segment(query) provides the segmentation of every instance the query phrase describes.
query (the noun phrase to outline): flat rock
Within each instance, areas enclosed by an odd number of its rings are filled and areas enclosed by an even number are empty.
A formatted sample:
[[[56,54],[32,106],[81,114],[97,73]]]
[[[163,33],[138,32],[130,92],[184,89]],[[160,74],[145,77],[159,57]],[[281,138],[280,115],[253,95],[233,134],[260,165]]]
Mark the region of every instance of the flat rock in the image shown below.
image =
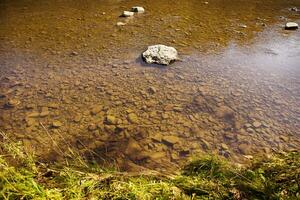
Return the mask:
[[[173,145],[180,142],[180,138],[179,137],[170,135],[171,136],[163,136],[162,138],[162,142],[168,145]]]
[[[288,30],[295,30],[299,28],[297,27],[299,27],[297,23],[293,22],[288,22],[287,24],[286,22],[285,29]]]
[[[57,128],[61,127],[63,124],[59,121],[56,120],[52,122],[52,127]]]
[[[132,12],[143,13],[145,12],[145,9],[143,7],[137,6],[135,6],[131,8],[131,10]]]
[[[147,50],[146,51],[142,53],[142,58],[143,56],[144,61],[150,64],[154,63],[164,65],[168,65],[172,63],[177,60],[178,60],[178,53],[176,49],[175,48],[159,44],[160,45],[157,45],[149,46]]]

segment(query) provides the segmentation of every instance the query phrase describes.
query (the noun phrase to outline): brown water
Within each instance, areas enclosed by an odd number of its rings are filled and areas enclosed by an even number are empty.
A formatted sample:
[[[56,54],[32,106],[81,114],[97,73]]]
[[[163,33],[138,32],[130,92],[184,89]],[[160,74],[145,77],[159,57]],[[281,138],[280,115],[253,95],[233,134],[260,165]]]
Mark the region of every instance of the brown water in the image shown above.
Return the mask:
[[[200,154],[214,152],[239,163],[247,162],[249,155],[267,154],[274,150],[300,150],[299,120],[300,116],[300,31],[284,31],[282,27],[287,21],[299,22],[300,13],[290,10],[291,6],[300,8],[300,1],[271,0],[259,1],[231,0],[213,0],[206,4],[202,1],[193,0],[159,1],[96,1],[92,0],[60,1],[9,1],[1,0],[0,8],[0,129],[18,140],[22,141],[28,150],[33,150],[44,160],[59,160],[68,147],[74,148],[83,155],[101,162],[114,163],[128,170],[137,170],[143,167],[160,170],[177,168],[184,159]],[[149,45],[160,43],[176,47],[180,53],[182,60],[169,67],[147,66],[139,58],[140,53]],[[123,10],[127,10],[136,5],[145,6],[146,12],[129,19],[123,19],[118,17]],[[118,21],[127,22],[124,27],[115,26]]]

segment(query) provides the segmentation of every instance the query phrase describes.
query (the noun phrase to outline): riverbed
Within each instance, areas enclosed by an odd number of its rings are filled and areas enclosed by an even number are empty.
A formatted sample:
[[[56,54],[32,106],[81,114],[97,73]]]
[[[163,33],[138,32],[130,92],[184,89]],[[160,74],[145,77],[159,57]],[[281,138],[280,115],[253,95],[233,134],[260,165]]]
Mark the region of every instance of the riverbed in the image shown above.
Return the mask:
[[[163,171],[179,168],[186,160],[204,154],[217,154],[242,165],[257,155],[267,155],[280,150],[300,150],[300,31],[283,30],[285,23],[291,21],[300,23],[300,12],[290,8],[300,8],[300,2],[295,0],[288,1],[282,0],[247,1],[243,0],[219,0],[203,1],[193,0],[127,1],[89,0],[10,1],[2,0],[0,7],[0,131],[21,142],[29,152],[34,152],[41,159],[48,161],[59,161],[65,158],[65,153],[71,148],[89,160],[102,164],[115,165],[121,169],[134,171],[148,169]],[[175,47],[179,52],[180,60],[169,66],[146,65],[139,56],[148,46],[154,44],[163,44]],[[121,12],[137,5],[145,8],[146,12],[130,18],[119,18]],[[117,22],[124,22],[125,26],[118,26]]]

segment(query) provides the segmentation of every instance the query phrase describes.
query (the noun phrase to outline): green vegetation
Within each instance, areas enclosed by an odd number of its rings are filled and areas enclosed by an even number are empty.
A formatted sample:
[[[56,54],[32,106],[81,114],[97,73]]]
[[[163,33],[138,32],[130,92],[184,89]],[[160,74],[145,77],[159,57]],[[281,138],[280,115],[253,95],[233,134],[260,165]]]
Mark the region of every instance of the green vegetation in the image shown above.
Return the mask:
[[[140,199],[144,200],[157,199],[242,199],[299,199],[300,169],[300,156],[299,152],[280,153],[270,158],[253,162],[253,164],[245,169],[239,169],[222,159],[214,156],[207,156],[193,161],[184,167],[180,175],[168,176],[153,172],[136,174],[128,173],[123,173],[112,170],[107,170],[92,166],[87,165],[85,161],[79,157],[75,160],[66,162],[64,165],[58,164],[48,165],[44,163],[37,162],[34,156],[27,154],[23,149],[20,143],[9,142],[6,140],[0,144],[0,199]],[[74,157],[75,154],[70,150]]]

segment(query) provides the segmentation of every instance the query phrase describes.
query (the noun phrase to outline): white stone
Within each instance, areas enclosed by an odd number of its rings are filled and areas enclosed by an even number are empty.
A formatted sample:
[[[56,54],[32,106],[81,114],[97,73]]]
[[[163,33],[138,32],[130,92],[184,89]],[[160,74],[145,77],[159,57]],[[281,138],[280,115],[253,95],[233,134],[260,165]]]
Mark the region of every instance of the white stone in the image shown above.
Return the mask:
[[[178,60],[178,53],[176,49],[175,48],[163,45],[152,45],[154,46],[149,46],[147,50],[146,51],[142,53],[142,56],[145,61],[146,62],[152,64],[150,63],[154,63],[164,65],[168,65],[177,60]]]
[[[134,12],[141,13],[145,12],[145,9],[143,7],[135,6],[136,7],[132,7],[131,11]]]
[[[134,12],[127,11],[123,11],[122,15],[120,16],[125,17],[130,17],[134,15]]]
[[[117,22],[117,26],[125,26],[126,24],[127,23],[121,22]]]
[[[289,30],[298,29],[298,24],[294,22],[288,22],[287,24],[286,22],[285,29]]]

